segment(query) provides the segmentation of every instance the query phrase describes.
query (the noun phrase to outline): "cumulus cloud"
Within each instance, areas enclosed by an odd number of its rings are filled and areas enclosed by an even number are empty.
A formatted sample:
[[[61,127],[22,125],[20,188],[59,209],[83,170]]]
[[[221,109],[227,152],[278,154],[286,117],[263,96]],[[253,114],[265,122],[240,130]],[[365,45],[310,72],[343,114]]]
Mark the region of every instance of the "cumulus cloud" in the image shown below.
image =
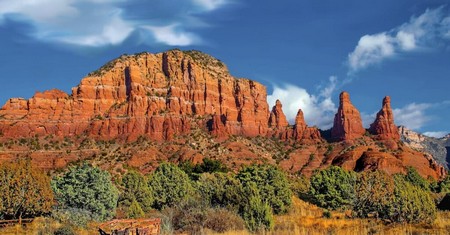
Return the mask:
[[[136,31],[150,33],[150,37],[144,37],[143,42],[160,43],[172,46],[185,46],[202,42],[191,29],[208,25],[202,21],[198,13],[208,13],[226,4],[229,0],[173,0],[166,2],[162,2],[156,6],[150,1],[145,3],[135,0],[128,1],[122,0],[25,0],[18,1],[13,0],[1,0],[0,5],[0,25],[5,24],[6,20],[30,24],[33,30],[28,32],[28,35],[42,41],[94,47],[120,44]]]
[[[444,12],[444,7],[440,7],[435,9],[428,9],[421,15],[417,17],[412,17],[410,21],[389,31],[368,35],[362,36],[354,50],[348,56],[349,73],[353,73],[372,65],[377,64],[384,60],[395,56],[399,54],[415,50],[422,48],[433,47],[437,45],[437,41],[450,40],[450,16]]]
[[[295,117],[299,109],[302,109],[304,114],[306,123],[311,126],[315,125],[322,129],[327,129],[331,127],[333,123],[334,115],[337,109],[335,104],[333,102],[331,97],[336,87],[337,79],[335,76],[329,78],[328,84],[320,89],[317,95],[311,94],[305,89],[294,85],[286,84],[282,86],[275,86],[272,94],[268,95],[267,99],[270,107],[274,106],[277,99],[279,99],[283,105],[283,111],[291,124],[294,124]]]
[[[415,103],[411,103],[401,108],[397,108],[393,109],[395,121],[397,125],[402,125],[414,130],[419,129],[432,120],[432,117],[426,113],[427,110],[433,107],[433,104],[425,103],[421,103],[417,104]]]
[[[430,137],[438,138],[441,138],[447,135],[448,133],[449,135],[449,132],[441,131],[433,131],[429,132],[425,132],[422,134]]]

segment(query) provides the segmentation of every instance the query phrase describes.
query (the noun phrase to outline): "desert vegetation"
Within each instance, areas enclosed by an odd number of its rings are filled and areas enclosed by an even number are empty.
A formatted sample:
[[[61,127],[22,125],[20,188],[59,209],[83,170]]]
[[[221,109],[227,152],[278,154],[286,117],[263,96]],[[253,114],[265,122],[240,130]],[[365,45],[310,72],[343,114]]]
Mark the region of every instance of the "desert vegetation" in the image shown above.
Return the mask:
[[[162,163],[152,172],[145,175],[136,170],[130,169],[119,177],[112,178],[110,173],[88,163],[84,162],[69,168],[50,177],[47,173],[33,167],[28,159],[0,165],[0,219],[13,219],[40,218],[25,227],[15,227],[16,231],[41,231],[41,234],[56,234],[95,233],[96,223],[115,218],[135,218],[158,217],[162,219],[161,232],[168,234],[183,232],[191,234],[220,233],[232,233],[238,231],[245,233],[271,232],[288,234],[292,233],[303,234],[315,231],[319,234],[326,231],[347,231],[349,227],[358,227],[362,233],[375,233],[391,228],[395,231],[402,228],[427,229],[438,229],[435,231],[446,231],[450,226],[447,220],[449,214],[438,210],[436,206],[449,194],[450,183],[449,176],[438,182],[422,178],[414,168],[409,168],[405,175],[397,174],[392,176],[382,171],[369,171],[358,173],[333,166],[317,171],[309,178],[299,174],[288,174],[276,166],[264,164],[243,166],[237,171],[232,171],[220,161],[206,158],[200,163],[182,162],[177,165],[172,163]],[[441,209],[446,210],[450,209],[444,205]],[[315,221],[316,226],[312,226],[310,221]]]

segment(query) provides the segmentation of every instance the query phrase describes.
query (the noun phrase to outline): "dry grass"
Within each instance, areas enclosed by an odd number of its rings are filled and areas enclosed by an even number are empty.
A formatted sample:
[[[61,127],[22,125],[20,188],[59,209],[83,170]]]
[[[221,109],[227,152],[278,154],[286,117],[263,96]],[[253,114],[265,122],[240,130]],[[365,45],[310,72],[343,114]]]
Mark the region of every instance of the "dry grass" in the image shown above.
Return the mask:
[[[331,218],[323,218],[323,209],[309,203],[303,201],[297,198],[293,198],[293,206],[291,210],[287,215],[275,216],[275,227],[273,231],[267,232],[261,232],[258,234],[277,235],[320,235],[324,234],[343,235],[367,234],[388,235],[397,235],[404,234],[417,235],[421,234],[434,235],[446,235],[450,234],[450,212],[439,212],[437,218],[434,223],[430,225],[422,224],[417,225],[401,224],[394,224],[386,225],[381,221],[365,219],[349,219],[345,218],[345,213],[339,213],[333,212]],[[30,235],[51,234],[62,225],[53,219],[45,218],[37,218],[32,223],[23,226],[17,225],[0,229],[0,234],[13,235],[32,234]],[[228,235],[250,235],[253,234],[245,230],[237,231],[230,231],[223,233],[216,233],[208,230],[204,230],[204,234],[219,235],[217,234]],[[88,229],[77,229],[75,234],[85,235],[98,234],[96,224],[91,224]]]
[[[436,235],[446,235],[450,234],[450,212],[439,212],[436,221],[430,225],[421,224],[417,225],[401,224],[395,224],[385,225],[382,221],[365,219],[351,219],[345,218],[345,213],[339,213],[333,212],[331,218],[323,218],[323,209],[309,203],[303,201],[297,198],[293,198],[293,208],[287,215],[275,216],[275,227],[273,231],[267,232],[262,232],[259,234],[278,235],[321,235],[325,234],[342,235],[374,234],[381,235],[419,234]],[[226,235],[250,235],[249,231],[232,231],[221,234]],[[207,232],[207,234],[217,235],[219,233]]]

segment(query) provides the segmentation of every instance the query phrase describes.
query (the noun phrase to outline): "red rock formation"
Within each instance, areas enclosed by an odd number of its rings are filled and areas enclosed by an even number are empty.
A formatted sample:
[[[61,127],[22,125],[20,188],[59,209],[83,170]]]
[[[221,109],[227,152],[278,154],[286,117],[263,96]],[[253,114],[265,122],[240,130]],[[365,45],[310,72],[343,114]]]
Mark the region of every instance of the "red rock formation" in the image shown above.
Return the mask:
[[[70,96],[61,91],[55,90],[37,93],[30,100],[18,99],[10,99],[0,111],[0,131],[3,135],[11,137],[28,137],[36,135],[76,136],[81,135],[104,139],[123,138],[136,138],[141,135],[146,135],[156,140],[168,139],[175,134],[189,133],[191,123],[199,118],[204,119],[211,115],[219,115],[225,119],[225,133],[248,136],[266,135],[268,128],[268,106],[266,100],[266,90],[264,86],[256,82],[245,79],[237,79],[231,76],[223,63],[212,57],[196,51],[183,52],[176,49],[163,53],[155,54],[143,53],[130,56],[122,56],[83,78],[79,85],[73,88]],[[219,124],[212,128],[223,128]]]
[[[378,136],[378,138],[386,140],[392,140],[399,141],[400,137],[397,126],[395,125],[393,112],[391,108],[390,101],[390,97],[386,96],[383,100],[382,109],[377,113],[375,121],[370,125],[369,132],[373,134]]]
[[[282,110],[282,105],[280,101],[278,100],[276,100],[276,102],[275,107],[274,105],[270,114],[269,121],[269,127],[277,128],[278,129],[283,129],[290,125],[289,124],[287,120],[285,115]]]
[[[320,132],[317,128],[313,127],[308,127],[305,122],[303,113],[301,109],[299,109],[297,114],[296,116],[293,134],[293,138],[296,140],[302,140],[306,142],[311,141],[313,142],[322,141],[321,137]]]
[[[346,92],[342,92],[340,95],[340,104],[337,112],[334,119],[334,123],[333,127],[331,131],[331,135],[332,139],[336,141],[350,140],[364,136],[365,130],[363,127],[361,117],[359,112],[351,103],[349,94]]]

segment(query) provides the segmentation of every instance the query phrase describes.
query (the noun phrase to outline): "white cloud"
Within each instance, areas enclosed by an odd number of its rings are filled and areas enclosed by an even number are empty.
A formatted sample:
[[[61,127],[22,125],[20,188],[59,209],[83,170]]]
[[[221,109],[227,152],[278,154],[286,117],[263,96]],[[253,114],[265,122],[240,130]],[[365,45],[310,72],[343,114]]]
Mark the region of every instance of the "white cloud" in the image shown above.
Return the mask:
[[[306,123],[310,126],[316,125],[322,129],[327,129],[331,127],[333,123],[334,115],[337,109],[335,104],[333,102],[331,96],[336,86],[337,78],[333,76],[329,78],[329,84],[325,87],[321,89],[317,95],[310,94],[306,89],[292,85],[287,84],[281,87],[275,86],[272,94],[267,97],[270,108],[274,105],[277,99],[279,99],[283,105],[283,111],[291,124],[294,122],[298,109],[302,109],[304,114]]]
[[[122,4],[126,0],[20,0],[1,0],[0,5],[0,25],[5,23],[5,19],[30,24],[33,28],[28,35],[41,41],[94,47],[120,44],[134,32],[144,30],[151,33],[152,37],[145,37],[143,42],[150,43],[156,42],[172,46],[185,46],[202,42],[190,29],[206,25],[196,13],[208,13],[226,4],[229,0],[172,0],[168,3],[162,2],[155,7],[152,2],[147,2],[148,6],[142,5],[142,3],[134,0],[126,1],[128,4]],[[145,6],[149,8],[144,11]]]
[[[395,121],[397,125],[401,125],[405,126],[410,129],[416,130],[419,129],[428,123],[433,118],[424,112],[434,106],[432,105],[434,104],[424,103],[415,104],[417,103],[411,103],[401,108],[397,108],[393,109]]]
[[[195,2],[209,11],[214,10],[228,2],[225,0],[194,0],[194,2]]]
[[[379,33],[375,34],[362,36],[354,50],[348,56],[349,73],[353,73],[372,65],[380,63],[384,60],[405,52],[411,51],[425,47],[435,47],[438,40],[445,40],[450,39],[450,17],[446,17],[444,13],[443,6],[432,10],[427,10],[421,15],[417,17],[412,17],[410,21],[389,31]]]
[[[155,38],[158,42],[164,43],[171,46],[187,46],[199,41],[196,36],[190,33],[182,32],[175,30],[178,26],[174,24],[172,25],[164,26],[160,27],[152,26],[146,26],[142,27],[152,32]]]
[[[363,125],[365,128],[369,128],[370,126],[374,121],[376,117],[376,112],[370,114],[363,112],[361,112],[361,117],[363,124]]]
[[[447,135],[448,133],[449,135],[449,132],[441,131],[433,131],[429,132],[425,132],[422,134],[430,137],[438,138],[441,138]]]

